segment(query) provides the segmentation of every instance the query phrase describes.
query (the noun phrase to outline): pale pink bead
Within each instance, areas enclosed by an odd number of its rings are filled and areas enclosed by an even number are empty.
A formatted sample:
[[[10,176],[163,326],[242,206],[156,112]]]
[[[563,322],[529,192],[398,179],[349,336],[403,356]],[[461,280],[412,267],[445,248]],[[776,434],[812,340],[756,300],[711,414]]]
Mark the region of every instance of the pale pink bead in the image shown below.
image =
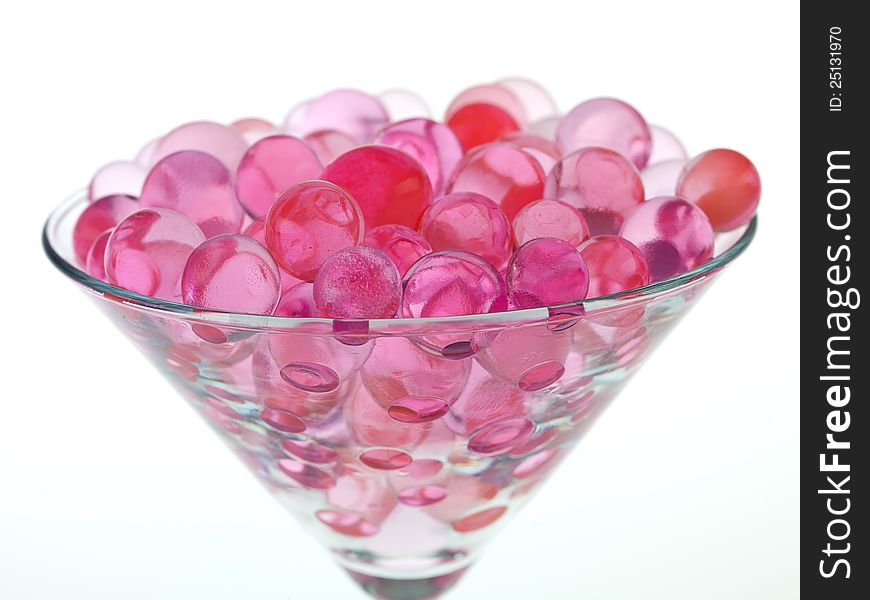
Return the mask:
[[[636,109],[622,101],[611,98],[598,98],[582,102],[563,117],[558,127],[556,140],[565,155],[580,149],[592,146],[612,149],[630,160],[639,170],[647,164],[651,149],[651,136],[648,124]]]
[[[493,105],[507,112],[521,128],[528,121],[525,110],[518,97],[508,87],[495,84],[484,84],[470,87],[464,90],[454,98],[448,107],[444,120],[447,121],[463,107],[474,104],[486,104]]]
[[[645,259],[650,269],[651,282],[657,282],[680,274],[695,268],[711,259],[713,255],[714,234],[709,220],[701,209],[687,201],[671,196],[663,196],[646,201],[623,224],[620,235],[635,244]]]
[[[627,215],[631,214],[644,200],[644,190],[639,173],[631,163],[618,153],[604,148],[585,148],[567,156],[557,163],[548,176],[543,197],[557,198],[576,207],[583,213],[592,235],[617,233]]]
[[[399,308],[401,300],[401,278],[395,266],[388,256],[376,249],[365,246],[351,246],[337,251],[328,257],[318,271],[314,281],[313,294],[316,307],[322,316],[330,318],[371,319],[390,318],[394,316]]]
[[[662,127],[654,125],[650,125],[651,141],[651,151],[647,165],[648,166],[670,161],[688,161],[688,155],[685,148],[680,140],[670,131]]]
[[[230,124],[230,127],[242,135],[247,144],[253,144],[266,137],[280,133],[276,125],[264,119],[251,117],[247,118],[239,119]]]
[[[647,199],[665,195],[675,195],[678,181],[687,161],[683,160],[671,160],[648,165],[640,173],[644,189],[645,195]]]
[[[140,149],[133,160],[147,170],[149,168],[157,161],[154,158],[157,147],[160,141],[159,137],[151,140],[143,146]]]
[[[233,187],[231,174],[225,166],[214,157],[199,151],[188,150],[177,152],[165,157],[154,166],[145,181],[140,201],[143,207],[170,208],[183,213],[201,228],[206,237],[227,233],[237,233],[241,228],[244,212],[238,201]]]
[[[255,240],[268,249],[265,238],[265,217],[261,217],[251,221],[243,231],[244,235]],[[278,266],[281,277],[282,291],[286,291],[302,282],[302,280],[290,274],[279,265]]]
[[[427,173],[435,195],[443,194],[450,176],[463,156],[463,149],[458,139],[451,129],[442,123],[423,118],[415,118],[389,124],[377,134],[373,142],[398,149],[418,160]]]
[[[524,150],[538,161],[544,173],[548,173],[552,168],[561,158],[561,153],[557,145],[548,139],[541,136],[526,132],[515,132],[505,136],[502,141],[510,143]]]
[[[503,270],[511,256],[512,244],[512,233],[510,223],[502,210],[492,201],[484,196],[471,192],[457,192],[438,198],[422,217],[420,231],[434,250],[462,250],[479,256],[487,260],[499,271]]]
[[[188,258],[195,248],[206,240],[200,228],[180,212],[164,208],[146,208],[133,213],[118,224],[108,241],[105,253],[106,275],[110,283],[136,293],[172,301],[181,301],[181,275]]]
[[[649,268],[642,254],[634,244],[622,237],[611,235],[602,235],[593,237],[580,246],[579,250],[589,273],[589,289],[586,297],[593,298],[613,294],[650,284],[650,275]]]
[[[113,196],[102,197],[86,207],[77,220],[73,230],[72,237],[73,247],[75,256],[80,265],[84,266],[86,262],[86,256],[95,239],[108,229],[112,228],[128,216],[140,208],[139,204],[134,198],[124,195],[111,195]]]
[[[549,199],[544,199],[532,203],[523,208],[513,219],[512,226],[515,245],[519,247],[531,240],[544,237],[550,237],[560,239],[576,247],[590,237],[589,228],[581,212],[573,206],[559,200]]]
[[[318,269],[329,256],[340,249],[359,244],[363,239],[363,218],[359,206],[349,194],[337,186],[323,181],[312,181],[299,184],[281,194],[269,212],[265,222],[265,237],[267,246],[278,265],[292,275],[306,281],[313,281]]]
[[[248,213],[254,217],[265,216],[279,195],[289,188],[302,182],[318,178],[323,167],[316,155],[306,143],[295,137],[284,135],[274,135],[262,139],[251,146],[243,156],[236,172],[235,187],[239,201]]]
[[[589,282],[588,273],[582,257],[575,247],[564,241],[554,238],[539,238],[528,242],[516,250],[508,266],[506,276],[507,289],[512,306],[519,308],[542,307],[567,302],[578,301],[586,298]]]
[[[239,234],[215,236],[197,247],[188,259],[182,275],[182,298],[186,304],[207,308],[253,314],[273,314],[279,300],[281,289],[280,276],[277,265],[264,247],[253,239]]]
[[[139,162],[127,161],[116,161],[107,164],[100,168],[93,176],[88,188],[88,197],[91,202],[104,197],[114,195],[124,195],[137,198],[141,195],[143,184],[147,175],[147,171]]]
[[[558,126],[561,121],[561,117],[557,115],[545,118],[527,125],[524,129],[525,132],[539,136],[545,139],[555,141]]]
[[[338,89],[298,105],[289,112],[284,123],[285,130],[290,134],[304,136],[315,131],[324,130],[337,130],[349,135],[358,143],[366,143],[371,139],[374,133],[387,123],[389,119],[386,111],[380,101],[370,95],[360,91],[347,89]]]
[[[502,208],[508,218],[512,218],[526,205],[544,196],[544,184],[546,176],[537,160],[526,152],[511,143],[495,142],[478,147],[467,153],[457,167],[448,185],[448,192],[475,192],[483,195],[492,200]]]
[[[105,269],[105,251],[110,236],[113,230],[109,229],[98,236],[93,242],[87,253],[83,264],[88,275],[102,281],[107,281]]]
[[[313,298],[313,283],[301,282],[296,285],[289,288],[285,288],[281,295],[280,301],[273,314],[279,316],[297,318],[314,318],[319,316]]]
[[[271,357],[278,372],[269,375],[269,379],[277,378],[280,382],[279,387],[285,389],[289,388],[315,395],[328,394],[339,391],[341,385],[351,381],[371,352],[368,344],[354,347],[341,343],[330,337],[296,334],[292,333],[270,335],[268,344]],[[337,396],[330,397],[337,401]]]
[[[528,122],[533,123],[552,116],[558,112],[555,101],[546,89],[538,83],[524,78],[509,78],[498,81],[498,85],[511,91],[521,104]]]
[[[472,370],[471,378],[457,401],[452,405],[447,423],[460,434],[468,435],[496,421],[525,417],[527,413],[523,392],[515,385],[494,377],[480,367],[475,365]]]
[[[151,158],[152,165],[164,158],[179,151],[194,150],[207,153],[220,161],[233,173],[249,145],[238,131],[230,127],[217,123],[205,121],[186,123],[174,129],[160,139]]]
[[[393,419],[383,407],[372,398],[366,387],[361,385],[357,387],[356,391],[344,405],[344,416],[348,427],[355,440],[363,446],[378,446],[407,449],[411,449],[419,445],[429,431],[432,423],[412,424],[404,423]]]
[[[432,251],[431,247],[424,237],[417,232],[405,226],[392,224],[386,224],[367,230],[365,237],[365,245],[381,250],[391,259],[398,269],[400,276],[404,276],[410,266],[419,259]]]
[[[525,391],[533,391],[541,389],[558,381],[565,372],[565,364],[571,341],[571,330],[553,331],[544,325],[504,328],[492,342],[478,353],[475,358],[487,371]]]
[[[446,495],[444,499],[422,509],[437,519],[447,522],[457,521],[477,507],[485,504],[495,498],[499,490],[497,486],[478,477],[463,475],[457,475],[445,481]]]
[[[304,136],[304,140],[315,153],[322,164],[326,165],[345,152],[356,146],[355,140],[348,135],[339,131],[331,130],[321,130],[310,133]]]
[[[378,98],[385,108],[389,116],[390,122],[395,122],[418,117],[427,118],[431,116],[431,111],[425,101],[421,97],[414,93],[407,90],[398,89],[385,91],[378,95]]]
[[[392,490],[380,475],[348,469],[346,473],[337,478],[335,486],[328,490],[327,497],[330,506],[351,511],[363,517],[368,524],[379,525],[386,519],[398,503],[396,492]]]

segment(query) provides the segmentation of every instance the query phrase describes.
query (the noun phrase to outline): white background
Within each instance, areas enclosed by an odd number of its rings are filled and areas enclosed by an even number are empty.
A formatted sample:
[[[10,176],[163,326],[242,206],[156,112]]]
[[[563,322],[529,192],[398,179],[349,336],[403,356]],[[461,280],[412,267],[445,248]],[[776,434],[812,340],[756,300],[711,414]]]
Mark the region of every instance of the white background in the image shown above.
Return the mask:
[[[450,598],[635,599],[789,599],[798,597],[798,313],[799,139],[798,10],[795,3],[752,2],[449,2],[150,2],[6,2],[0,12],[0,170],[2,176],[2,395],[0,399],[0,598],[346,600],[363,597],[314,542],[304,534],[121,336],[43,256],[38,238],[44,216],[104,162],[132,156],[142,143],[183,121],[209,119],[227,122],[251,114],[279,120],[296,101],[341,85],[375,92],[400,86],[421,92],[439,115],[453,95],[470,84],[513,75],[534,77],[550,88],[564,110],[593,95],[615,95],[636,104],[648,119],[679,132],[692,153],[719,146],[738,148],[756,162],[764,184],[758,239],[671,336],[543,491],[503,532]]]

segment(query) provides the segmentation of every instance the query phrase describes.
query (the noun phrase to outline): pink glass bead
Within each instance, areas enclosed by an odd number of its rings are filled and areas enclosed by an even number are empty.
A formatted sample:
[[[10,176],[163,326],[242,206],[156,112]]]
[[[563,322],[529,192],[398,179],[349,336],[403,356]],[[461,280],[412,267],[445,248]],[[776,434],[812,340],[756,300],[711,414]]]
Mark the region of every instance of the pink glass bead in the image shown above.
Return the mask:
[[[468,435],[494,422],[524,417],[527,412],[522,391],[515,385],[492,376],[480,367],[475,365],[469,383],[457,401],[452,405],[447,423],[460,434]]]
[[[134,198],[124,195],[111,195],[113,196],[102,197],[86,207],[76,222],[72,235],[74,254],[80,265],[85,265],[87,254],[95,239],[108,229],[112,228],[128,216],[140,208],[139,204]]]
[[[361,445],[393,447],[408,449],[416,447],[424,439],[432,423],[414,424],[403,423],[392,418],[385,409],[372,399],[365,386],[359,386],[351,398],[344,405],[344,416],[355,440]]]
[[[655,165],[663,162],[679,160],[684,161],[688,160],[688,155],[681,141],[670,131],[662,127],[654,125],[650,125],[651,141],[651,151],[647,166]]]
[[[379,132],[374,141],[376,143],[392,147],[402,151],[419,161],[427,173],[435,195],[443,194],[449,177],[463,156],[463,148],[455,135],[447,125],[423,118],[417,118],[398,122],[389,125]]]
[[[542,137],[548,140],[555,140],[558,127],[562,117],[556,116],[551,116],[529,124],[524,130],[525,132]]]
[[[152,159],[152,165],[164,158],[179,151],[190,150],[195,150],[211,155],[223,163],[226,168],[233,173],[249,145],[238,131],[230,127],[217,123],[205,121],[200,121],[182,125],[171,131],[158,141]]]
[[[525,206],[513,219],[512,226],[514,241],[517,247],[521,246],[527,242],[537,238],[548,237],[556,238],[564,241],[575,247],[584,242],[590,235],[589,228],[581,212],[573,206],[559,200],[543,199]]]
[[[712,258],[714,237],[713,230],[708,218],[697,206],[685,200],[675,197],[663,196],[646,201],[623,224],[620,235],[634,244],[644,257],[650,270],[651,282],[657,282],[680,274],[695,268]]]
[[[279,316],[297,318],[314,318],[319,316],[313,298],[313,284],[306,282],[301,282],[296,285],[284,290],[281,295],[280,301],[273,314]]]
[[[420,117],[427,118],[431,115],[431,111],[425,101],[418,95],[410,91],[397,89],[385,91],[378,95],[378,98],[387,111],[390,121],[395,123],[403,120]]]
[[[373,449],[363,452],[360,456],[360,461],[368,467],[378,470],[397,470],[408,466],[413,460],[410,455],[400,450],[390,449]]]
[[[147,169],[155,163],[154,157],[158,143],[160,142],[160,138],[154,138],[140,148],[133,160],[147,170]]]
[[[622,237],[611,235],[601,235],[592,238],[580,246],[579,250],[589,273],[589,286],[587,297],[592,298],[613,294],[650,284],[650,275],[649,268],[642,254],[634,244]]]
[[[119,223],[108,241],[105,253],[106,274],[110,283],[136,293],[171,301],[181,301],[181,275],[188,258],[195,248],[206,240],[199,227],[180,212],[164,208],[147,208],[135,212]]]
[[[727,149],[715,149],[703,153],[692,159],[686,166],[678,182],[676,195],[695,204],[704,211],[716,232],[733,230],[750,221],[756,210],[760,199],[761,185],[759,175],[751,161],[743,155],[735,151]]]
[[[368,228],[391,223],[416,228],[420,218],[432,201],[433,192],[428,177],[420,163],[401,151],[383,146],[371,145],[356,148],[345,153],[326,166],[321,178],[337,185],[348,192],[360,206]]]
[[[492,200],[501,207],[510,220],[526,205],[544,197],[544,184],[546,177],[537,160],[521,149],[509,143],[497,142],[482,146],[468,153],[459,164],[448,186],[448,192],[476,192]]]
[[[492,201],[484,196],[471,192],[457,192],[440,198],[428,209],[421,220],[420,231],[434,250],[462,250],[482,257],[500,271],[506,266],[511,254],[511,226],[503,211]]]
[[[548,173],[552,168],[561,158],[561,153],[557,145],[553,142],[541,136],[526,132],[517,132],[506,135],[501,141],[510,143],[524,150],[538,161],[544,173]]]
[[[304,140],[315,153],[322,164],[326,165],[345,152],[356,146],[355,140],[346,134],[335,130],[319,130],[311,133],[305,136]]]
[[[592,235],[617,233],[626,216],[632,213],[644,200],[644,191],[639,173],[631,163],[618,153],[604,148],[585,148],[567,156],[554,167],[547,179],[544,196],[550,198],[557,198],[578,208],[583,214]]]
[[[107,164],[100,168],[93,176],[88,188],[88,198],[92,201],[111,195],[124,195],[138,198],[141,194],[143,184],[147,175],[147,171],[139,162],[125,161],[116,161]]]
[[[337,186],[323,181],[311,181],[300,184],[282,193],[269,212],[265,222],[265,237],[267,246],[278,265],[292,275],[306,281],[312,281],[323,262],[332,254],[340,249],[359,244],[363,239],[363,216],[353,197]]]
[[[508,89],[519,101],[524,110],[527,122],[533,123],[555,115],[558,111],[555,101],[549,93],[539,83],[523,78],[508,78],[497,82],[498,86]]]
[[[322,316],[330,318],[369,319],[392,318],[398,310],[401,300],[401,278],[395,266],[388,256],[376,249],[365,246],[352,246],[334,252],[321,266],[314,281],[313,294],[315,305]]]
[[[253,144],[266,137],[280,133],[276,125],[266,120],[259,118],[245,118],[234,121],[229,126],[243,136],[247,144]]]
[[[553,238],[539,238],[528,242],[516,250],[507,268],[506,279],[509,297],[512,306],[520,309],[546,306],[585,299],[589,284],[588,271],[580,254],[572,244]]]
[[[563,117],[558,127],[556,140],[565,155],[589,146],[608,148],[621,154],[632,162],[639,170],[647,164],[651,150],[651,136],[649,127],[643,117],[631,106],[619,100],[611,98],[597,98],[581,103]]]
[[[93,242],[86,255],[85,261],[83,263],[87,274],[102,281],[107,281],[105,270],[105,250],[110,236],[113,230],[109,229],[98,236]]]
[[[245,229],[242,234],[253,239],[268,249],[265,238],[265,217],[261,217],[251,221]],[[281,277],[282,292],[286,291],[304,281],[290,274],[279,265],[279,270]]]
[[[365,245],[381,250],[391,259],[398,269],[400,276],[404,276],[410,266],[419,259],[432,251],[431,247],[424,237],[417,232],[407,227],[401,225],[387,224],[367,230],[365,237]]]
[[[280,275],[276,264],[265,248],[253,239],[239,234],[215,236],[197,247],[188,259],[182,275],[182,298],[186,304],[207,308],[253,314],[273,314],[279,300],[281,289]]]
[[[524,391],[535,391],[551,385],[560,379],[565,372],[565,366],[571,339],[570,330],[552,331],[545,325],[504,328],[496,338],[475,357],[478,363],[491,373]]]
[[[436,485],[422,485],[418,486],[413,486],[403,489],[399,494],[399,501],[406,505],[418,507],[421,506],[428,506],[436,503],[446,498],[448,491],[446,488]]]
[[[214,157],[199,151],[187,150],[166,156],[153,167],[144,184],[140,201],[143,207],[170,208],[183,213],[201,228],[206,237],[227,233],[237,233],[241,228],[244,212],[236,197],[230,173],[224,165]]]
[[[338,478],[336,486],[328,491],[327,500],[331,506],[351,511],[358,514],[362,514],[368,522],[378,525],[385,521],[397,504],[398,500],[395,492],[389,486],[382,474],[374,474],[365,469],[356,466],[347,465],[342,475]],[[371,451],[384,454],[397,451],[384,449]]]
[[[289,188],[301,182],[318,178],[322,170],[322,165],[316,155],[305,142],[295,137],[283,135],[273,135],[260,140],[250,147],[242,158],[237,170],[235,186],[239,201],[248,213],[254,217],[265,216],[279,195]]]
[[[430,506],[425,507],[425,511],[441,521],[451,521],[459,518],[476,508],[492,500],[498,493],[498,487],[477,477],[458,475],[447,480],[443,485],[447,490],[447,495],[443,500]]]
[[[495,106],[508,114],[517,125],[522,126],[527,122],[526,112],[522,103],[509,87],[496,84],[483,84],[464,89],[449,105],[445,115],[445,121],[449,122],[453,116],[466,106],[482,104]]]
[[[480,103],[466,105],[459,109],[445,121],[447,125],[454,133],[459,140],[465,153],[477,147],[500,139],[511,132],[518,131],[520,127],[514,118],[502,108],[491,104]]]
[[[640,174],[644,189],[645,195],[647,199],[665,195],[675,195],[678,181],[686,164],[686,160],[672,160],[648,165]]]
[[[361,91],[346,89],[338,89],[298,105],[288,113],[284,123],[285,130],[290,134],[304,136],[319,130],[338,130],[350,136],[358,143],[367,143],[372,137],[374,133],[387,123],[389,119],[386,111],[379,100]]]

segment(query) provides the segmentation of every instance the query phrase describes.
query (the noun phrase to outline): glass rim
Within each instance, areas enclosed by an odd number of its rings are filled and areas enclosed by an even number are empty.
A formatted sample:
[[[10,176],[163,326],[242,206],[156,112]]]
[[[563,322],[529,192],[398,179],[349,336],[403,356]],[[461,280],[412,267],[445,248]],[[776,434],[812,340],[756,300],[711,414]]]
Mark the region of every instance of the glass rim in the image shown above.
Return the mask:
[[[445,331],[445,327],[462,330],[504,326],[508,323],[517,325],[551,319],[560,315],[567,319],[606,311],[610,312],[619,308],[661,296],[718,272],[746,250],[754,238],[757,230],[757,215],[746,225],[740,237],[721,253],[705,263],[689,271],[661,281],[613,294],[542,307],[481,314],[420,318],[358,319],[304,318],[243,313],[198,307],[138,294],[94,278],[66,259],[54,245],[54,234],[72,210],[87,199],[85,191],[81,190],[65,200],[51,212],[42,230],[42,246],[51,263],[65,275],[88,290],[101,296],[148,311],[155,311],[161,314],[223,326],[250,329],[297,329],[308,327],[329,331],[348,330],[384,331],[391,330],[400,331],[403,335],[430,333],[434,330]]]

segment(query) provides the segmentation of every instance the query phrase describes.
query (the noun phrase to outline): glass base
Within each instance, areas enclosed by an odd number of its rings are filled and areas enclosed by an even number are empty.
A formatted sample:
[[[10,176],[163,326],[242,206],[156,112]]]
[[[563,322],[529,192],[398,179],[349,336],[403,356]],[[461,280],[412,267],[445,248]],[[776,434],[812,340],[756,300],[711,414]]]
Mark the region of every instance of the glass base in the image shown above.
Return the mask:
[[[456,571],[428,578],[412,579],[393,579],[364,574],[345,568],[348,573],[362,588],[366,593],[379,600],[433,600],[439,597],[448,590],[460,579],[468,567],[464,567]]]

